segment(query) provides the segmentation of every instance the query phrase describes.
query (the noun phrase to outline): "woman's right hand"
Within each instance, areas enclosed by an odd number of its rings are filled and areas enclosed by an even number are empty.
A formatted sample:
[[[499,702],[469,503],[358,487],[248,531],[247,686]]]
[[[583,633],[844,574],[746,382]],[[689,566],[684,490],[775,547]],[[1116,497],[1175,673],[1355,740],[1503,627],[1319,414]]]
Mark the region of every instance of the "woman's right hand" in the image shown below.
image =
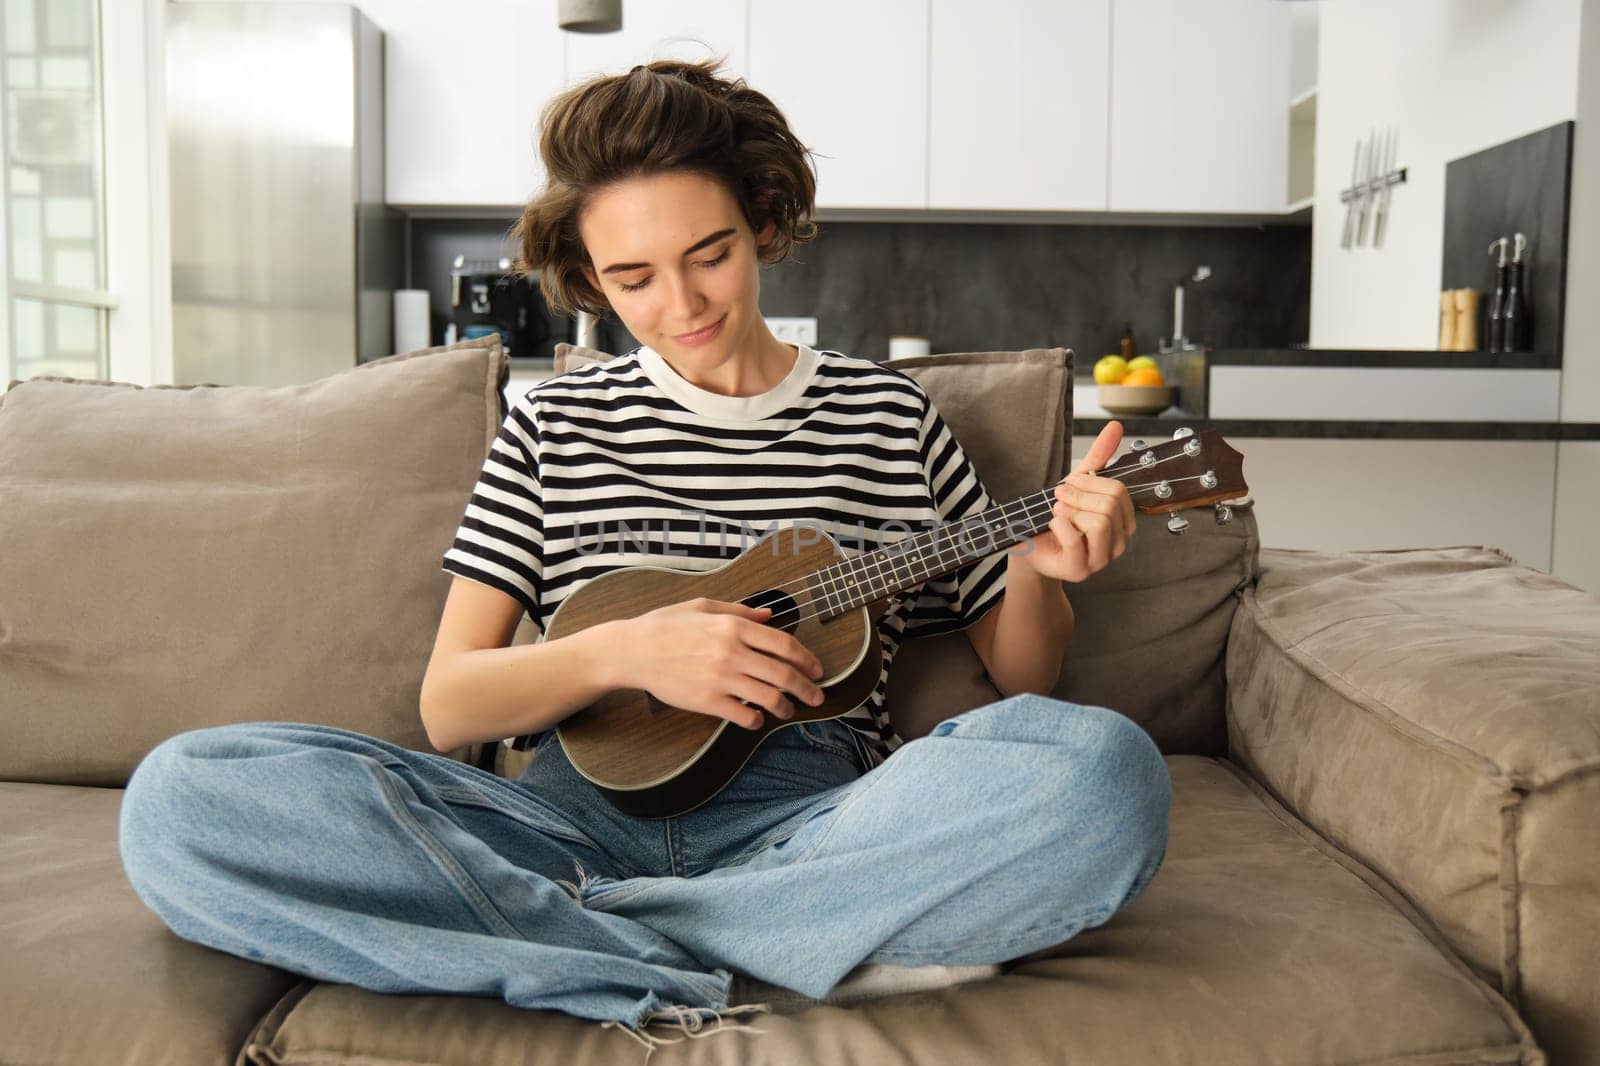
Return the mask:
[[[627,622],[623,644],[625,687],[643,689],[671,707],[719,717],[749,729],[759,729],[765,720],[760,707],[784,719],[792,718],[795,710],[786,693],[791,693],[813,706],[822,702],[824,692],[813,682],[821,677],[822,665],[817,657],[790,633],[766,625],[772,610],[702,597],[652,610]]]

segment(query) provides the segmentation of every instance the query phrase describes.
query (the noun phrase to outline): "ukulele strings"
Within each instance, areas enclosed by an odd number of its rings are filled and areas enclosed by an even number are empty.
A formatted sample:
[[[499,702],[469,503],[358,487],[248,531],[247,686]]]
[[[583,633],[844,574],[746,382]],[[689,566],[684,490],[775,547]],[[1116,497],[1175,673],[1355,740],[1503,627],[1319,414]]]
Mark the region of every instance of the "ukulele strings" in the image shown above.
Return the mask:
[[[875,560],[870,564],[860,563],[860,556],[844,561],[845,570],[843,576],[871,581],[877,581],[886,577],[893,581],[897,580],[892,559],[888,564],[888,570],[883,569],[885,563],[883,559]],[[777,624],[788,625],[792,617],[796,625],[821,616],[822,611],[818,609],[808,614],[805,606],[797,606],[780,612],[776,612],[763,623],[769,625]],[[1053,499],[1048,497],[1034,503],[1023,504],[1022,514],[1034,523],[1054,509]],[[1122,473],[1135,473],[1178,457],[1179,452],[1149,464],[1138,464],[1128,467],[1103,470],[1099,476],[1116,476]],[[797,586],[806,586],[811,576],[779,584],[763,591],[787,591]],[[1138,485],[1127,485],[1130,496],[1136,492],[1154,491],[1161,482],[1152,482]],[[1203,475],[1164,479],[1167,484],[1200,479]],[[1008,504],[997,508],[1005,518],[1005,510]],[[1033,513],[1036,508],[1044,508],[1038,514]],[[970,519],[961,523],[964,529]],[[1054,486],[1045,492],[1053,493]],[[936,551],[935,556],[936,560],[941,553]]]
[[[839,565],[846,567],[842,576],[873,581],[888,577],[892,580],[896,579],[893,562],[888,562],[888,570],[884,569],[885,561],[880,559],[868,564],[860,562],[860,557],[854,557]],[[763,624],[788,623],[791,616],[799,615],[794,624],[799,624],[822,615],[820,609],[808,615],[803,606],[775,613]],[[1149,464],[1137,463],[1126,467],[1108,468],[1101,471],[1099,476],[1117,476],[1124,473],[1135,473],[1177,458],[1182,453],[1175,453]],[[1053,511],[1054,504],[1050,497],[1043,500],[1023,506],[1023,514],[1031,521],[1036,521],[1046,513]],[[797,586],[805,586],[809,580],[810,576],[778,585],[762,591],[786,591]],[[1140,485],[1128,485],[1129,492],[1155,491],[1159,481]],[[1194,475],[1189,477],[1166,479],[1168,483],[1197,480],[1204,475]],[[1031,513],[1037,507],[1045,507],[1044,511],[1037,514]],[[1005,517],[1005,508],[1011,505],[1002,505],[998,508]],[[963,531],[971,519],[962,522]],[[1044,491],[1053,493],[1053,488]],[[1064,483],[1064,479],[1055,485]]]
[[[828,570],[843,567],[840,578],[877,580],[886,576],[895,578],[893,561],[888,561],[888,570],[884,570],[885,559],[878,559],[869,564],[860,561],[867,556],[882,553],[885,549],[879,549],[863,556],[852,557],[810,575],[761,590],[773,592],[787,592],[792,589],[803,590],[812,578]],[[1121,474],[1138,472],[1179,458],[1182,452],[1175,453],[1146,464],[1137,461],[1125,466],[1103,468],[1097,475],[1119,478]],[[1044,515],[1031,513],[1034,508],[1048,505],[1047,510],[1053,510],[1053,489],[1066,482],[1064,478],[1048,488],[1032,495],[1038,496],[1049,492],[1045,499],[1023,504],[1023,514],[1031,521],[1036,521]],[[775,613],[766,623],[775,623],[794,614],[795,609]],[[1129,486],[1130,495],[1137,491],[1153,491],[1157,483],[1148,483],[1143,485]],[[961,522],[956,536],[964,535],[968,526],[979,516],[973,516]],[[1013,504],[1007,503],[991,509],[1001,511],[1001,516],[1010,519],[1005,510]],[[815,615],[807,616],[803,614],[796,624],[821,615],[819,610]],[[1196,477],[1167,479],[1169,483],[1179,481],[1196,480]],[[820,584],[824,586],[834,579],[825,579]],[[942,555],[942,549],[935,552],[936,559]],[[927,546],[938,548],[936,540]]]

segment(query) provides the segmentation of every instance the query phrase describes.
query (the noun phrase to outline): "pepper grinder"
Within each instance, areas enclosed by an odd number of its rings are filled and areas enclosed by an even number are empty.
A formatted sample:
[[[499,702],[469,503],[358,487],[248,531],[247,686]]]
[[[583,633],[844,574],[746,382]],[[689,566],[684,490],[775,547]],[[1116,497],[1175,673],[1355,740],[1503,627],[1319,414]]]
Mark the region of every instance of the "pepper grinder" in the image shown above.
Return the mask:
[[[1514,252],[1509,268],[1505,303],[1502,309],[1503,327],[1502,346],[1499,350],[1505,352],[1517,352],[1531,350],[1530,323],[1526,302],[1523,252],[1528,244],[1524,233],[1516,232],[1513,241]]]
[[[1509,239],[1503,236],[1490,243],[1487,253],[1493,256],[1498,252],[1495,284],[1488,311],[1488,352],[1499,352],[1504,350],[1506,301],[1509,269],[1507,250]]]

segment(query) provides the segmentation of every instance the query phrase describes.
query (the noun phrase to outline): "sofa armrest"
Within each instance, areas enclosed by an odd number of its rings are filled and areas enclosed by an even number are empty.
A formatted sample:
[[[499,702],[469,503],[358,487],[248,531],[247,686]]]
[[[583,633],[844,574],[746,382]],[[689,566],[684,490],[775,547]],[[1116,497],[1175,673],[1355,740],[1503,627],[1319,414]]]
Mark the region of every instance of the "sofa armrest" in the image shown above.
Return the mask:
[[[1600,1045],[1600,676],[1600,600],[1548,575],[1516,564],[1495,549],[1463,548],[1333,553],[1263,549],[1259,580],[1246,594],[1232,624],[1226,658],[1229,755],[1328,840],[1377,871],[1414,902],[1476,970],[1521,1009],[1553,1061],[1577,1061]]]

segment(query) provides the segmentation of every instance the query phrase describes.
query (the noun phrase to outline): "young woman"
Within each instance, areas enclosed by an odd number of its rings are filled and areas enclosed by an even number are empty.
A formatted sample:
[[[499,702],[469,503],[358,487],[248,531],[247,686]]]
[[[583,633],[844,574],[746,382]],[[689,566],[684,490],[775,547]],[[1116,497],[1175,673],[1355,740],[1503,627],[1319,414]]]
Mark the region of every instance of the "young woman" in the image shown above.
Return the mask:
[[[811,237],[814,181],[805,149],[768,98],[706,64],[659,61],[573,88],[546,107],[541,148],[549,180],[518,222],[519,270],[535,272],[552,307],[615,313],[642,344],[624,355],[545,380],[512,403],[442,565],[454,575],[422,693],[422,717],[436,749],[507,738],[538,753],[518,781],[334,727],[259,722],[183,734],[158,747],[133,776],[124,808],[123,859],[139,892],[181,935],[311,976],[389,992],[477,994],[638,1029],[660,1019],[694,1030],[710,1017],[765,1008],[739,999],[761,982],[820,999],[857,966],[993,965],[1060,942],[1106,920],[1144,888],[1164,858],[1171,783],[1155,743],[1123,714],[1048,698],[1074,619],[1061,582],[1080,581],[1122,554],[1135,522],[1124,484],[1096,475],[1121,437],[1114,422],[1060,487],[1050,531],[893,599],[877,621],[885,665],[872,698],[844,718],[778,728],[726,789],[687,814],[659,821],[615,811],[566,761],[554,726],[610,689],[646,689],[668,705],[751,728],[819,699],[817,658],[758,609],[700,598],[537,644],[507,647],[523,613],[541,625],[583,581],[625,565],[715,569],[779,523],[812,522],[860,552],[994,505],[923,388],[908,376],[859,357],[777,341],[759,313],[759,271]],[[904,637],[963,630],[1004,699],[942,721],[929,736],[902,743],[883,701],[894,653]]]

